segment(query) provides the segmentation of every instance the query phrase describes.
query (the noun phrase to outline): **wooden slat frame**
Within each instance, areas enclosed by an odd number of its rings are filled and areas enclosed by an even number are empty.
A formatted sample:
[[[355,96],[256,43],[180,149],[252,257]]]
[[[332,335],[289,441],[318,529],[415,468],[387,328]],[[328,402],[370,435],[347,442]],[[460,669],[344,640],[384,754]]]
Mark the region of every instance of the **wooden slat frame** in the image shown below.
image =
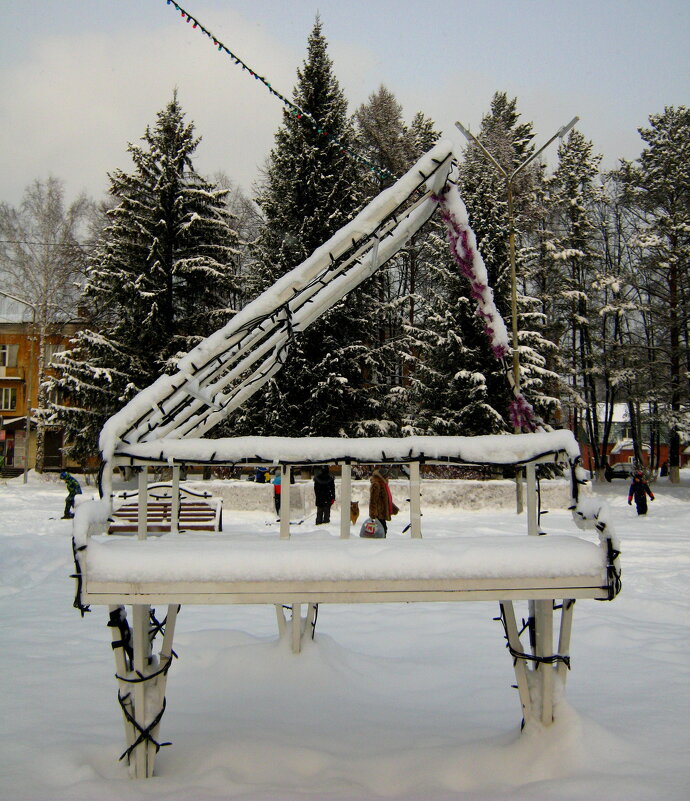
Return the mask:
[[[604,599],[608,598],[608,588],[603,584],[600,576],[574,576],[555,579],[543,578],[486,579],[372,580],[333,581],[229,582],[153,582],[149,583],[125,582],[102,582],[86,579],[83,601],[90,604],[126,604],[147,602],[151,604],[228,604],[365,603],[461,601],[470,600],[554,600],[566,597]]]

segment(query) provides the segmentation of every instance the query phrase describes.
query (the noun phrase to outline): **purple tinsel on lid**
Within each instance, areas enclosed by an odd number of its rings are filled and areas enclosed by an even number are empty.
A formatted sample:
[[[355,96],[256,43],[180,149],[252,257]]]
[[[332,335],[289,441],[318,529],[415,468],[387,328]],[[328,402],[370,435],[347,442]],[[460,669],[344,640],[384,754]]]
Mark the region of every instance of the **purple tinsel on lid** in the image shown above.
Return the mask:
[[[439,205],[441,216],[447,228],[447,236],[450,246],[452,256],[458,267],[461,274],[470,281],[470,295],[477,303],[476,313],[484,322],[484,331],[491,344],[492,353],[498,361],[507,355],[509,348],[505,343],[496,341],[497,327],[488,323],[493,323],[498,316],[498,312],[494,305],[491,291],[488,285],[477,276],[475,268],[475,251],[471,244],[468,229],[460,225],[445,203],[445,196],[451,188],[447,185],[439,195],[435,194],[431,196]]]
[[[517,429],[527,428],[531,433],[537,430],[537,422],[535,418],[533,408],[520,392],[509,405],[509,412],[512,424]]]
[[[493,355],[499,361],[506,357],[509,351],[508,343],[501,341],[500,333],[505,331],[505,326],[493,300],[493,294],[487,283],[478,276],[474,260],[478,256],[470,240],[470,230],[467,226],[460,224],[447,205],[446,196],[451,190],[450,184],[446,184],[439,194],[432,194],[432,199],[438,203],[441,216],[446,226],[452,256],[461,274],[469,280],[471,297],[477,302],[476,314],[482,319],[484,331],[490,343]],[[509,413],[514,427],[519,429],[526,428],[531,431],[537,430],[537,423],[532,406],[527,401],[519,392],[509,406]]]

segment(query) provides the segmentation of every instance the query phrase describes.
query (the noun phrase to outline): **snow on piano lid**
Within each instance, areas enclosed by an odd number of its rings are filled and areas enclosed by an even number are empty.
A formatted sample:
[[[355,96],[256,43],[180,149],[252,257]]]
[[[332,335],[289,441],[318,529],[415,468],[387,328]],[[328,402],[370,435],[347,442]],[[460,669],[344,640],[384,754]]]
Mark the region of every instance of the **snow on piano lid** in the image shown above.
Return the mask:
[[[272,464],[303,464],[351,460],[355,463],[376,463],[436,460],[467,464],[506,465],[527,463],[545,456],[564,454],[573,462],[580,454],[579,447],[571,431],[564,430],[546,432],[487,435],[471,437],[441,436],[416,436],[401,438],[355,438],[319,437],[301,438],[279,437],[247,437],[208,439],[161,439],[149,442],[131,443],[119,442],[115,449],[115,456],[159,463],[229,463],[254,462]]]
[[[593,576],[605,581],[604,555],[600,547],[580,537],[565,535],[534,537],[519,535],[492,535],[477,537],[373,540],[354,538],[309,539],[304,541],[259,537],[248,539],[224,535],[197,533],[140,540],[135,538],[98,536],[91,538],[86,557],[88,582],[141,582],[258,581],[419,580],[476,578],[497,579],[531,577]]]

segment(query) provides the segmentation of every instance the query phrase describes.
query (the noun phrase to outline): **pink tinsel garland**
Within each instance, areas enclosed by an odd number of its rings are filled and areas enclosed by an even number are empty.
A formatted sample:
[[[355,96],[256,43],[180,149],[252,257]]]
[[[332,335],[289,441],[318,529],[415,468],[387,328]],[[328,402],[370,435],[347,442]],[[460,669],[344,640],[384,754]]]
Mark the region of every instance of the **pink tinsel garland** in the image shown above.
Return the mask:
[[[485,334],[489,340],[494,357],[500,361],[506,356],[509,350],[508,346],[502,342],[495,341],[495,329],[497,320],[501,322],[501,327],[505,328],[502,318],[493,301],[493,294],[489,286],[478,276],[475,266],[475,259],[478,255],[471,245],[469,237],[470,229],[460,224],[448,207],[445,196],[451,187],[447,184],[441,194],[431,196],[439,205],[441,216],[446,226],[452,256],[462,275],[466,277],[470,284],[470,294],[477,303],[476,313],[482,320]],[[532,406],[513,385],[514,399],[509,405],[509,413],[512,424],[517,429],[526,428],[530,431],[535,431],[538,426]]]

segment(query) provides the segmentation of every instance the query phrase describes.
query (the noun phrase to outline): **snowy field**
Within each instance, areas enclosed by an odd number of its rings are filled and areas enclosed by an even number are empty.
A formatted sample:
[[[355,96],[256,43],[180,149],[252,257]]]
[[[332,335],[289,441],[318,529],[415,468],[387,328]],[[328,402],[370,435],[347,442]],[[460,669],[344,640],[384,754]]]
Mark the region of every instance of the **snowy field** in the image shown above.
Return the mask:
[[[663,481],[653,486],[657,499],[644,519],[626,504],[627,483],[616,481],[600,490],[609,497],[622,544],[623,591],[614,602],[578,601],[575,612],[567,697],[557,708],[558,721],[548,730],[535,726],[519,735],[520,711],[511,664],[493,603],[320,606],[316,638],[296,657],[278,640],[273,607],[183,607],[177,625],[175,649],[180,658],[171,667],[161,737],[174,743],[159,752],[155,779],[132,781],[118,758],[125,746],[105,609],[98,606],[82,620],[74,608],[69,521],[61,521],[64,485],[31,477],[0,483],[0,580],[2,696],[0,755],[0,798],[9,801],[139,801],[144,798],[171,801],[421,801],[525,799],[531,801],[686,801],[690,796],[690,677],[688,591],[690,580],[690,474],[686,470],[680,488]],[[466,509],[424,508],[424,530],[438,534],[508,532],[527,524],[506,509]],[[233,515],[225,511],[226,532],[234,526],[266,530],[266,513],[246,511]],[[549,532],[574,532],[568,512],[552,509],[542,522]],[[397,536],[407,520],[395,518],[389,536]]]

